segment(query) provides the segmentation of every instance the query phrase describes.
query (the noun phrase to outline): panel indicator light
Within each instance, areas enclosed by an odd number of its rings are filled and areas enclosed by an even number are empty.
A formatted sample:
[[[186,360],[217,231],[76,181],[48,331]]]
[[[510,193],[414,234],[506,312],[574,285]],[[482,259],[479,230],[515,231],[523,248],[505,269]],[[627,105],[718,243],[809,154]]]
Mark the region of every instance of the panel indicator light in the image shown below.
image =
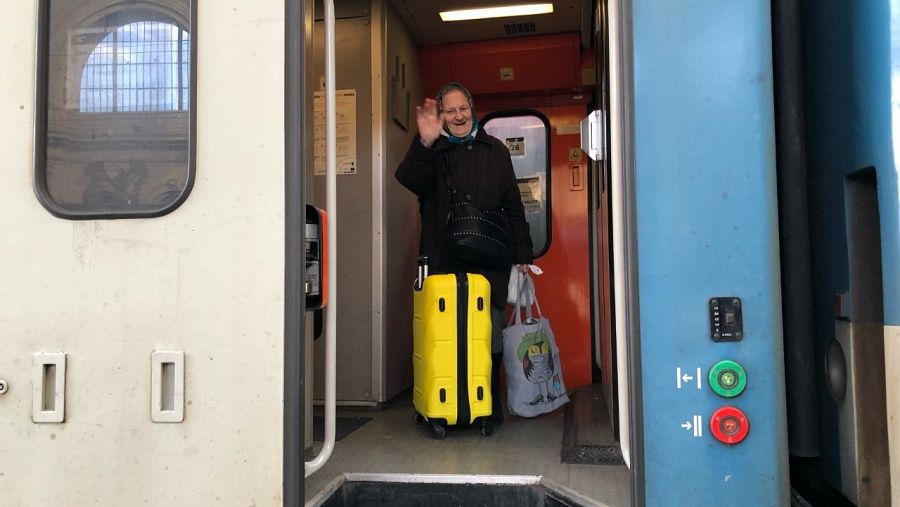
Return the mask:
[[[725,406],[716,410],[710,418],[710,430],[714,437],[721,442],[732,445],[737,444],[745,439],[749,431],[749,421],[744,413],[738,408],[731,406]]]
[[[714,392],[720,396],[727,398],[732,398],[737,396],[743,392],[747,383],[747,374],[745,369],[737,362],[730,360],[723,360],[716,363],[709,371],[708,382]]]
[[[722,297],[714,297],[709,300],[709,309],[710,331],[712,341],[717,342],[728,342],[741,341],[743,338],[743,323],[741,298],[730,296],[724,296]]]

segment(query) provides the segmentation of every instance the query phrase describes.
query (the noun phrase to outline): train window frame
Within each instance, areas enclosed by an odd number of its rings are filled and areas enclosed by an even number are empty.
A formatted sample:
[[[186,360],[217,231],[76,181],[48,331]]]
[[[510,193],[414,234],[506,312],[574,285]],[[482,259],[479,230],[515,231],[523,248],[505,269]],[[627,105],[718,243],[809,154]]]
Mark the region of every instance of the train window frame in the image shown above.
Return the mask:
[[[191,193],[196,178],[197,78],[197,25],[198,1],[186,0],[189,19],[185,27],[189,34],[190,48],[188,103],[187,118],[187,172],[183,187],[175,200],[159,207],[136,210],[120,209],[73,209],[56,201],[51,194],[48,184],[48,153],[49,145],[50,83],[51,5],[54,0],[38,0],[37,35],[34,137],[33,187],[38,200],[47,211],[59,218],[72,220],[124,219],[157,218],[173,212],[183,204]],[[135,3],[118,0],[108,0],[95,10],[98,15],[107,16],[117,11],[135,7]],[[82,113],[98,118],[124,117],[128,115],[138,116],[153,113],[165,115],[176,111],[123,111]]]
[[[480,119],[480,125],[487,131],[487,125],[491,120],[503,118],[526,117],[535,117],[543,123],[545,132],[546,153],[543,176],[545,183],[546,207],[544,211],[545,217],[545,224],[546,240],[540,249],[533,247],[532,255],[535,260],[546,254],[550,249],[552,242],[552,180],[551,145],[552,139],[550,122],[546,115],[536,109],[511,109],[490,112]]]

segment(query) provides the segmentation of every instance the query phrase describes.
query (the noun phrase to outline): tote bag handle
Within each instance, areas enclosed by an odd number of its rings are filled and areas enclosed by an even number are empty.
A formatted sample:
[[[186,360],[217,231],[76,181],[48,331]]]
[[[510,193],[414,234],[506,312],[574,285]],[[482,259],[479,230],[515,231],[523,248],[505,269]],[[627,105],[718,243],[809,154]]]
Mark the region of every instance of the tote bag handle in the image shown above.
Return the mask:
[[[526,291],[531,294],[531,299],[537,311],[537,320],[543,319],[543,316],[537,298],[533,280],[529,274],[525,273],[517,272],[517,279],[516,302],[513,313],[508,321],[507,326],[508,327],[514,324],[522,324],[521,311],[522,307],[519,303],[522,302],[523,295]],[[534,322],[536,320],[532,312],[532,305],[525,306],[526,323]],[[527,301],[527,297],[523,298]]]

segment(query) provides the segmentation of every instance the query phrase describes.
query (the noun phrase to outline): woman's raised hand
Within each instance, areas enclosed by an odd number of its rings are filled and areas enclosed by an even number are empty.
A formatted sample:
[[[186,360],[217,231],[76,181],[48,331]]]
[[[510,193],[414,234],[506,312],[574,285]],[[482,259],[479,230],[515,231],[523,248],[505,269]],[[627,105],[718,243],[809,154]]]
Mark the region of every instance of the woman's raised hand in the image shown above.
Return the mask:
[[[426,98],[422,106],[416,106],[418,132],[422,144],[426,147],[430,148],[440,135],[442,127],[442,123],[440,115],[437,109],[436,101],[433,99]]]

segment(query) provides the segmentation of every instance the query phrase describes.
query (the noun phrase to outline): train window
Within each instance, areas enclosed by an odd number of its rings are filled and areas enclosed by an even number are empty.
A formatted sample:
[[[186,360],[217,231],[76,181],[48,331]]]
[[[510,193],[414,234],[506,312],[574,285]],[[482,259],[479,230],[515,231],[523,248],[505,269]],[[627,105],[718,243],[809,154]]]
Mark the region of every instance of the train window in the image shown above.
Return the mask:
[[[35,178],[36,193],[44,206],[54,215],[71,219],[155,217],[176,209],[186,198],[194,180],[194,98],[195,52],[190,35],[195,22],[196,6],[189,0],[110,0],[86,3],[69,0],[42,0],[40,8],[39,60]]]
[[[189,33],[176,24],[156,21],[141,21],[124,25],[109,33],[93,49],[81,71],[79,104],[81,112],[187,111],[189,107],[190,45]]]
[[[551,236],[550,231],[550,123],[543,114],[535,110],[498,111],[486,115],[482,123],[486,132],[504,142],[509,150],[518,181],[524,207],[532,238],[535,258],[541,256],[548,250]]]

